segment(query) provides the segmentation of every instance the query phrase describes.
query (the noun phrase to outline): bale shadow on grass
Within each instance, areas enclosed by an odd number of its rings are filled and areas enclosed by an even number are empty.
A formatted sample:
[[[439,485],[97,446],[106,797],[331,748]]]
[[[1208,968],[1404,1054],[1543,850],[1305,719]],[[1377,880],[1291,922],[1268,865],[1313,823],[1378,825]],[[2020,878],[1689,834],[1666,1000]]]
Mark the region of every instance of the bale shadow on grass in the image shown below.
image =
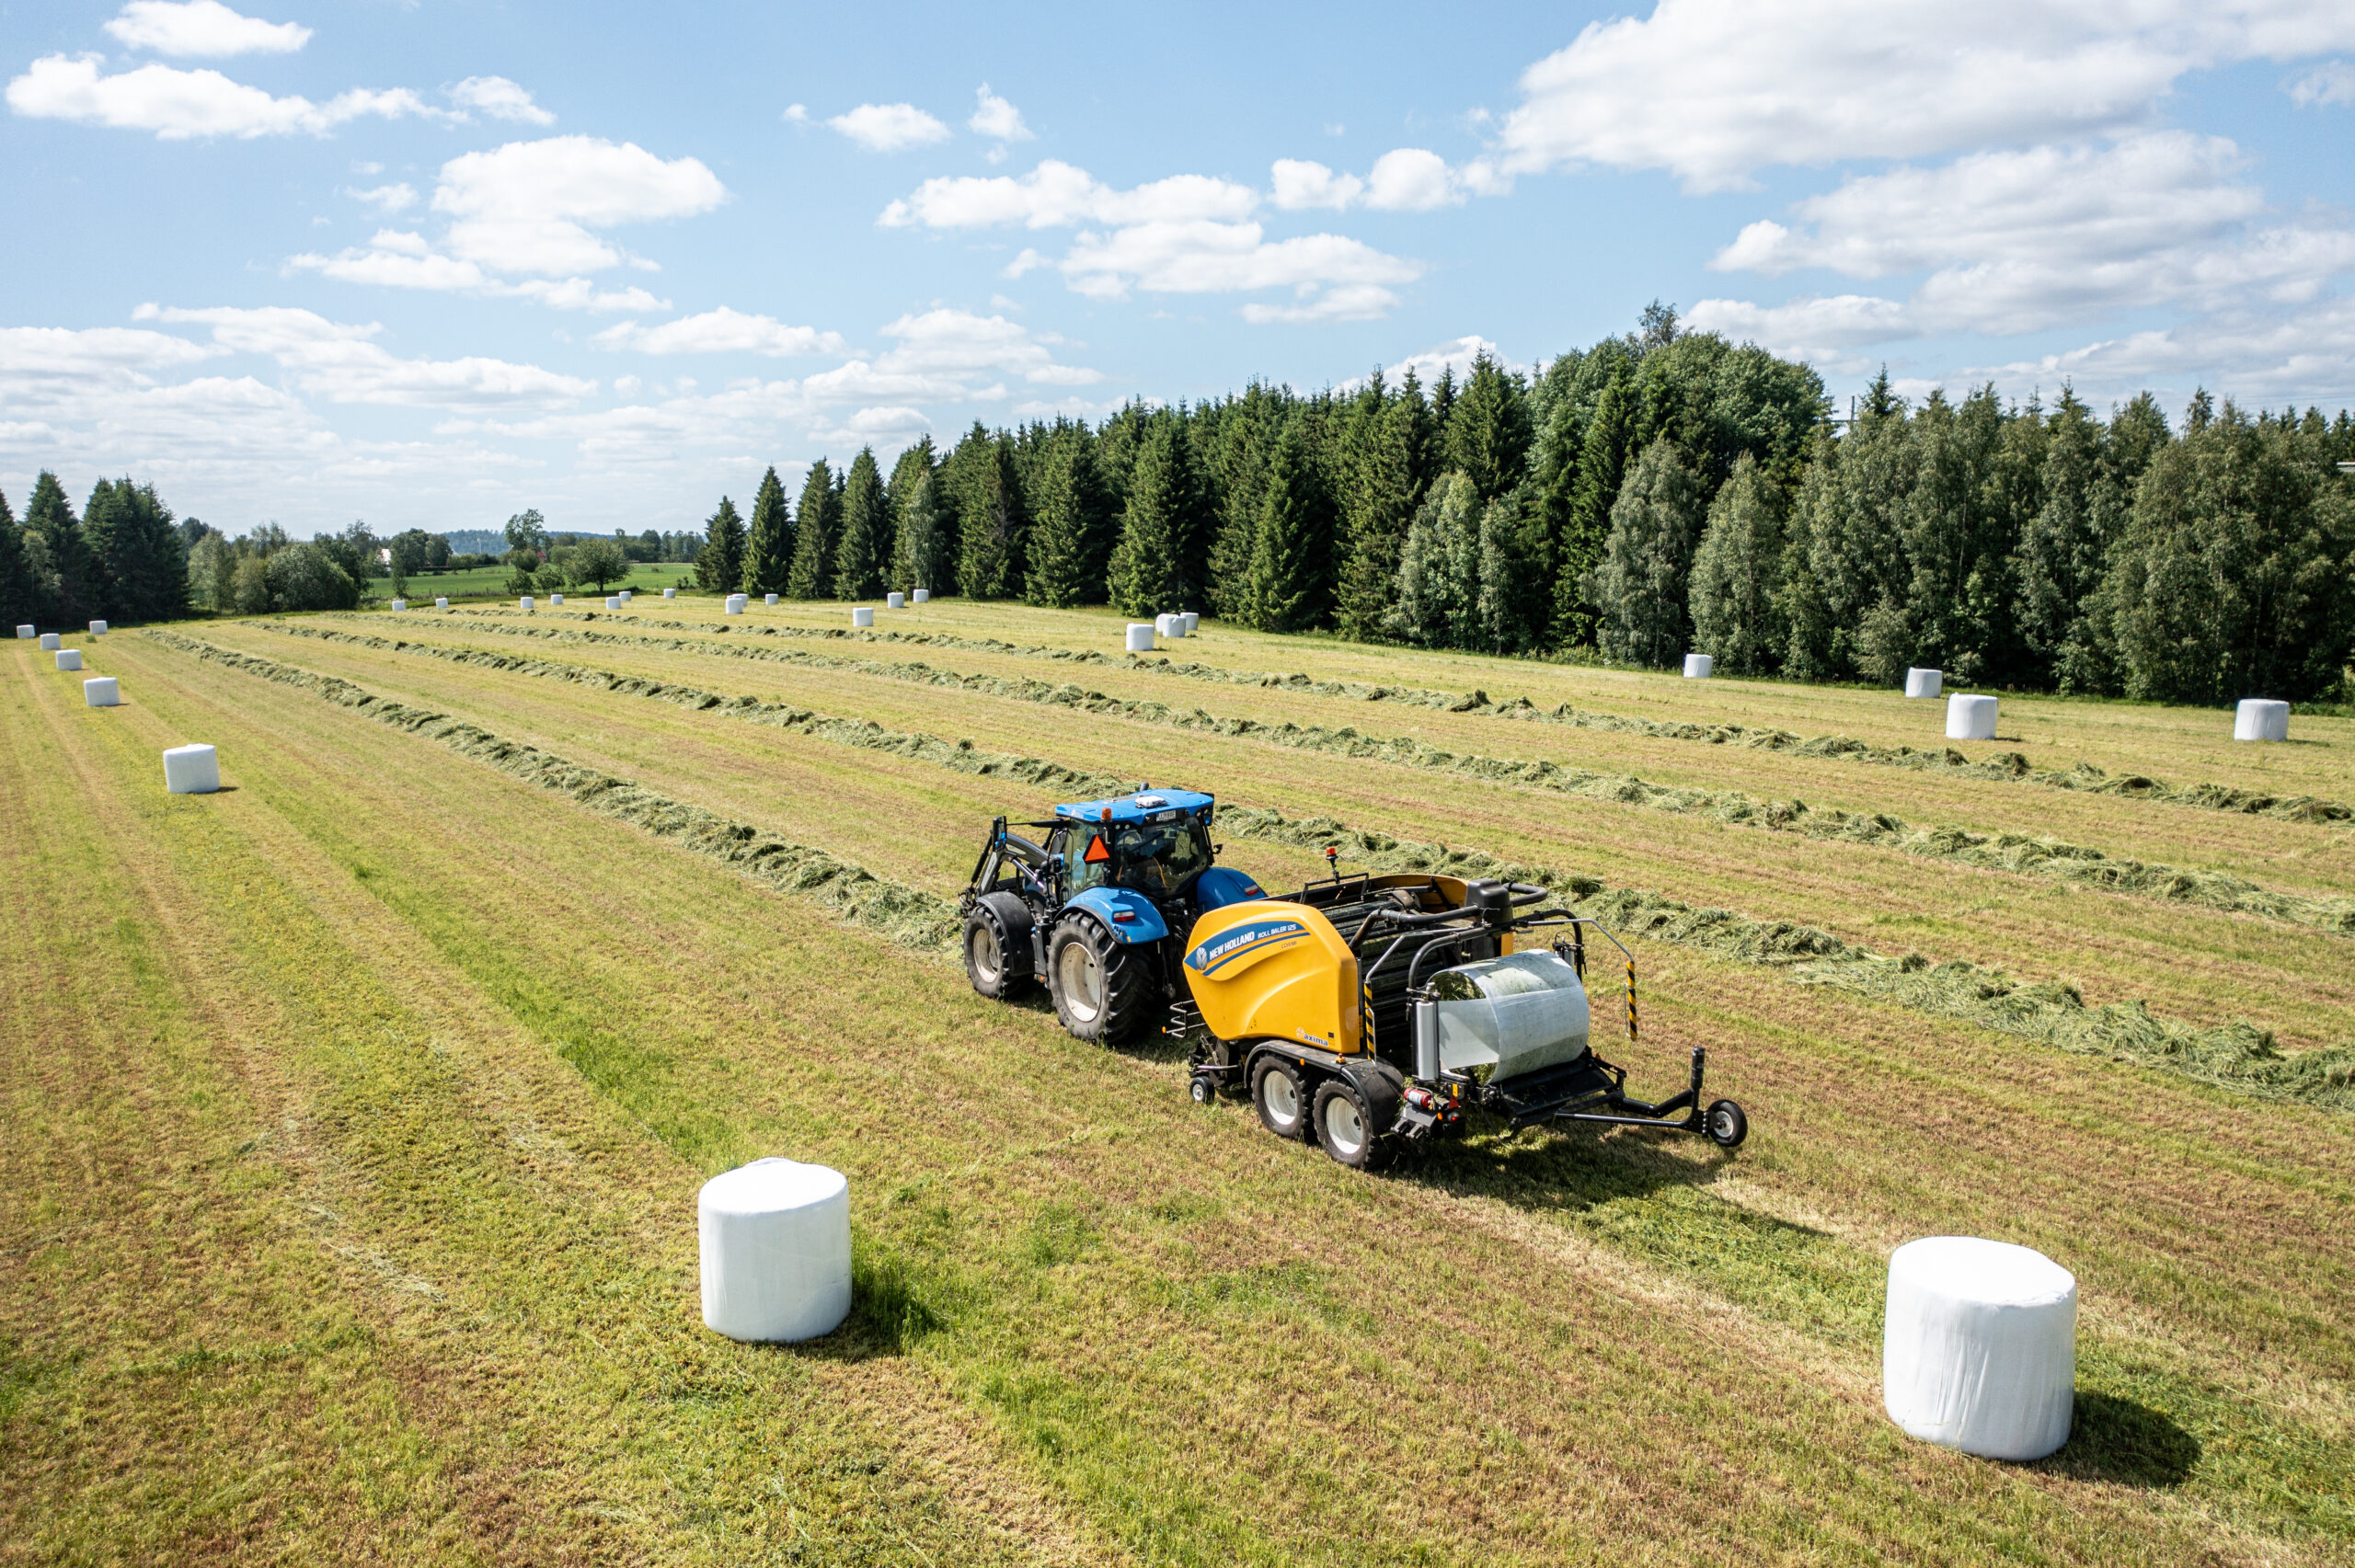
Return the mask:
[[[2067,1478],[2157,1490],[2174,1489],[2187,1481],[2203,1455],[2202,1443],[2165,1413],[2131,1399],[2081,1390],[2076,1394],[2071,1436],[2062,1448],[2035,1467]]]

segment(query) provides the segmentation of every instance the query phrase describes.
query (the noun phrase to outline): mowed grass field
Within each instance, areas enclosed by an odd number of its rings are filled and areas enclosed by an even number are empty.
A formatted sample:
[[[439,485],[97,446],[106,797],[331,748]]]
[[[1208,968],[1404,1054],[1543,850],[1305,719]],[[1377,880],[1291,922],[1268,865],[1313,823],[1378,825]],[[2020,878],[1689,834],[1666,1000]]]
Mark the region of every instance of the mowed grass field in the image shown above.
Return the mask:
[[[408,579],[407,598],[410,603],[430,606],[436,597],[448,597],[455,602],[472,603],[510,599],[505,587],[511,568],[498,566],[437,573],[419,573]],[[636,597],[658,597],[665,586],[692,592],[695,567],[689,563],[635,563],[629,578],[608,587],[607,593],[628,588]],[[557,589],[567,594],[568,607],[577,598],[595,606],[603,598],[592,588]],[[379,578],[362,588],[386,604],[391,597],[387,581]],[[534,596],[545,599],[546,589]]]
[[[2355,1561],[2355,1122],[2341,1077],[2311,1093],[2244,1093],[2148,1059],[2067,1049],[1683,940],[1634,941],[1648,998],[1637,1086],[1675,1087],[1695,1043],[1753,1125],[1736,1155],[1652,1132],[1485,1134],[1368,1178],[1261,1132],[1246,1106],[1191,1107],[1170,1053],[1080,1047],[1044,1007],[986,1004],[913,923],[840,918],[842,878],[805,888],[604,811],[613,780],[856,865],[905,903],[954,896],[993,815],[1039,816],[1058,795],[991,755],[1161,784],[1821,932],[1870,952],[1977,962],[2200,1031],[2247,1019],[2292,1061],[2355,1038],[2355,934],[2326,918],[2355,888],[2355,825],[1940,770],[1674,737],[1660,725],[1744,726],[1939,750],[1943,707],[1886,693],[1661,677],[1263,636],[1210,625],[1159,663],[1121,658],[1117,617],[945,601],[839,637],[846,606],[752,610],[640,596],[628,613],[422,612],[206,624],[84,644],[126,701],[101,711],[27,645],[0,666],[5,1071],[0,1087],[0,1561],[1493,1562],[2325,1563]],[[1951,1231],[2037,1245],[2081,1280],[2077,1435],[2052,1460],[2006,1467],[1908,1442],[1878,1409],[1879,1291],[1890,1248]],[[801,1348],[732,1345],[699,1324],[694,1193],[707,1174],[767,1152],[827,1162],[851,1176],[860,1304],[841,1333]],[[2232,746],[2229,712],[2006,698],[1999,741],[1958,750],[2267,795],[2355,801],[2355,722],[2300,716],[2290,747]],[[1433,763],[1430,752],[1523,762],[1984,834],[2051,839],[2303,900],[2298,920],[1750,824],[1649,796],[1578,794]],[[1322,869],[1306,838],[1227,831],[1224,857],[1278,888]],[[167,797],[156,752],[189,738],[221,747],[224,794]],[[1525,721],[1517,699],[1660,724],[1643,730]],[[1348,696],[1316,681],[1482,694],[1479,705]],[[1339,728],[1425,748],[1366,757],[1304,742]],[[519,774],[517,747],[574,765]]]

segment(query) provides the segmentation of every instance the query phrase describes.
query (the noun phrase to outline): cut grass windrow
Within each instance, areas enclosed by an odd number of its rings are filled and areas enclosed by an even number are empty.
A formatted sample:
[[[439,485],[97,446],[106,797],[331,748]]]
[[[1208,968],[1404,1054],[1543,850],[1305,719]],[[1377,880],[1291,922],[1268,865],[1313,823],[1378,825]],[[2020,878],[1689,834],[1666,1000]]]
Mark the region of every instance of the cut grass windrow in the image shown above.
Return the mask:
[[[1223,737],[1476,778],[1485,782],[1709,819],[1730,826],[1889,850],[1924,859],[2032,877],[2166,903],[2249,914],[2344,936],[2355,936],[2355,898],[2274,892],[2236,876],[2116,857],[2092,846],[2016,833],[1982,831],[1954,824],[1917,827],[1890,813],[1812,808],[1801,800],[1769,801],[1738,791],[1659,784],[1634,775],[1566,767],[1555,762],[1454,753],[1411,737],[1368,736],[1353,728],[1267,723],[1108,695],[1076,687],[942,670],[922,664],[838,658],[790,649],[788,660],[1063,707]],[[726,708],[741,716],[806,728],[796,708],[586,666],[274,621],[267,624],[281,634],[419,654],[477,667],[589,685],[700,708]],[[854,723],[807,715],[811,723]]]
[[[1176,678],[1549,725],[1898,768],[1954,778],[2011,783],[2311,823],[2355,823],[2355,804],[2301,795],[2280,795],[2210,783],[2174,784],[2140,773],[2116,773],[2082,761],[2067,770],[2037,766],[2019,751],[1991,753],[1975,760],[1956,750],[1877,745],[1844,736],[1807,737],[1777,728],[1659,720],[1560,705],[1544,707],[1523,697],[1497,702],[1480,689],[1465,692],[1317,679],[1303,672],[1281,673],[1013,643],[947,634],[683,622],[610,613],[541,611],[538,614],[711,635],[736,631],[757,636],[927,646],[1074,664],[1094,664]],[[477,624],[511,619],[497,612],[452,612]]]
[[[1797,983],[1832,986],[2080,1054],[2130,1061],[2253,1096],[2355,1110],[2355,1043],[2285,1055],[2269,1032],[2240,1019],[2206,1031],[2154,1014],[2141,1001],[2088,1006],[2077,986],[2065,980],[2028,981],[1978,963],[1877,955],[1818,928],[1694,906],[1650,891],[1617,887],[1562,868],[1507,862],[1490,854],[1350,828],[1328,818],[1292,818],[1274,809],[1229,805],[1221,811],[1221,826],[1242,836],[1304,848],[1345,845],[1373,868],[1499,877],[1543,887],[1629,933],[1741,962],[1783,967]],[[441,739],[454,749],[729,862],[785,892],[813,893],[845,920],[882,930],[919,951],[942,952],[955,945],[955,906],[928,892],[884,880],[821,852],[787,842],[445,716],[376,697],[350,682],[167,633],[147,633],[170,646],[316,694],[388,724]],[[615,690],[638,689],[698,708],[792,729],[838,744],[886,751],[971,774],[1005,777],[1080,793],[1118,793],[1123,781],[1037,758],[1019,757],[748,698],[726,699],[633,677],[612,677]]]
[[[822,850],[793,842],[526,745],[510,741],[464,720],[381,697],[343,680],[224,648],[170,632],[150,629],[141,635],[168,647],[285,686],[305,691],[383,724],[431,739],[517,778],[567,796],[590,810],[636,826],[729,866],[754,882],[820,905],[843,923],[877,931],[918,952],[948,953],[958,947],[960,921],[955,904],[936,895],[876,876]]]

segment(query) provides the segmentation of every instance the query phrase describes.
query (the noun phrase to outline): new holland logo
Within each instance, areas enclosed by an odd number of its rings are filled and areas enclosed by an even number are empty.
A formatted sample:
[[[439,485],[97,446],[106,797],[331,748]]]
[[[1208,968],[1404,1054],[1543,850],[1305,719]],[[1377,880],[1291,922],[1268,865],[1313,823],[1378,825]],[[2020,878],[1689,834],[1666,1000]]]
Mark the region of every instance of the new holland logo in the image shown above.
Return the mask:
[[[1195,947],[1184,960],[1189,967],[1207,977],[1247,956],[1256,955],[1306,936],[1306,928],[1295,920],[1275,919],[1247,922],[1226,931]]]

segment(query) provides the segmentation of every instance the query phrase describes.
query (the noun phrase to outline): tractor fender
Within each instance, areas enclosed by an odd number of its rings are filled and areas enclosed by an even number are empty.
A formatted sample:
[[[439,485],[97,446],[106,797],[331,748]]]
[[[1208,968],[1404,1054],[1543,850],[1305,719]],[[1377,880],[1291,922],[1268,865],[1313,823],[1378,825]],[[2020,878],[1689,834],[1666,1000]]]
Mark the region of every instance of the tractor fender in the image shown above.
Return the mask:
[[[1203,913],[1235,903],[1266,898],[1267,895],[1248,876],[1232,867],[1214,865],[1200,873],[1195,881],[1194,895],[1199,909]]]
[[[1132,889],[1114,887],[1098,887],[1083,891],[1063,907],[1066,915],[1077,910],[1088,914],[1121,944],[1140,944],[1161,941],[1170,933],[1161,912],[1152,900]]]

